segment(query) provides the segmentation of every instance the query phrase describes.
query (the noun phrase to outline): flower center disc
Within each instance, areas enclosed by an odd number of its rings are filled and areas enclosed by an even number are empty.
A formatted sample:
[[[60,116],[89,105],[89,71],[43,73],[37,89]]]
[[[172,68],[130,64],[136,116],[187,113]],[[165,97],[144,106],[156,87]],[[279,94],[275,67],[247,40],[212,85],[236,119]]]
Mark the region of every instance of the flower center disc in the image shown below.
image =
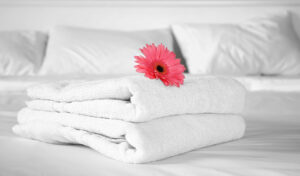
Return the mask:
[[[164,73],[164,68],[162,66],[158,65],[157,64],[156,70],[157,68],[157,71],[162,73],[163,71]]]

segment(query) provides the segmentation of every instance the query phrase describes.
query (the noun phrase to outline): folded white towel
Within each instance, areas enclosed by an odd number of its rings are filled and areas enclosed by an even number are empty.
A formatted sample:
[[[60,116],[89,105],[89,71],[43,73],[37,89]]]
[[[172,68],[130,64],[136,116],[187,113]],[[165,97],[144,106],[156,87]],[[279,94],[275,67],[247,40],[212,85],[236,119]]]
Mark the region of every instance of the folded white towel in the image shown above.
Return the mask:
[[[88,146],[109,157],[122,161],[130,163],[141,163],[153,161],[161,159],[203,147],[240,138],[244,135],[245,125],[243,118],[235,115],[218,115],[214,114],[190,115],[183,115],[167,117],[141,123],[124,122],[124,121],[90,117],[66,113],[62,113],[35,111],[27,108],[20,111],[18,118],[19,124],[13,127],[13,131],[17,134],[21,136],[51,143],[65,143],[80,144]]]
[[[141,122],[150,120],[165,116],[183,114],[210,113],[233,114],[240,114],[244,108],[245,91],[244,87],[239,83],[232,79],[219,77],[187,76],[184,85],[179,88],[175,87],[167,87],[158,80],[152,80],[139,76],[134,76],[124,78],[95,81],[67,82],[56,83],[40,85],[28,89],[28,95],[35,100],[28,102],[28,107],[37,110],[65,112],[90,116],[137,122]]]

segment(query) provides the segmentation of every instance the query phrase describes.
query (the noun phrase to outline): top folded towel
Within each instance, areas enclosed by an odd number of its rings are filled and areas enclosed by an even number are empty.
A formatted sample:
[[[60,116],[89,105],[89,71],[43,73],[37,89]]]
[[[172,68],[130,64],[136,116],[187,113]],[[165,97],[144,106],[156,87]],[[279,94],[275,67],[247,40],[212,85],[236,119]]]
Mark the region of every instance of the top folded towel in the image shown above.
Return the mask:
[[[167,87],[158,80],[150,80],[140,76],[122,77],[121,78],[91,81],[68,81],[39,85],[29,88],[27,93],[34,100],[28,103],[29,108],[34,109],[51,111],[66,112],[104,118],[117,119],[128,121],[137,122],[147,121],[161,117],[166,116],[184,114],[207,113],[238,114],[242,113],[245,99],[245,90],[243,86],[233,79],[221,77],[201,76],[187,76],[184,85],[180,87]]]

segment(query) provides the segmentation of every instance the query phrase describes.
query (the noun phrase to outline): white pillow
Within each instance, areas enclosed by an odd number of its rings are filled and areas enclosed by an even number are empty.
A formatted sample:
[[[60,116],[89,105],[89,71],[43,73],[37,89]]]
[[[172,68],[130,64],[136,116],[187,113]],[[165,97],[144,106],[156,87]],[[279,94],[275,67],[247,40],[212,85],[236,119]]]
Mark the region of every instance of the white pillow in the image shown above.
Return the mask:
[[[195,74],[219,74],[242,75],[248,74],[253,75],[261,74],[270,75],[276,74],[285,75],[300,75],[300,44],[292,24],[290,14],[286,13],[272,15],[272,16],[257,18],[241,24],[201,24],[179,25],[173,25],[172,28],[187,63],[190,73]]]
[[[40,67],[42,63],[46,44],[47,40],[47,35],[39,32],[27,31],[1,31],[0,34],[0,75],[31,75],[36,73]]]
[[[157,44],[161,43],[165,45],[171,50],[173,50],[173,41],[172,34],[170,29],[128,32],[122,31],[114,31],[90,29],[86,29],[71,27],[55,27],[50,33],[50,37],[45,60],[40,73],[43,75],[48,74],[52,75],[55,74],[129,74],[136,73],[134,66],[135,65],[134,58],[135,55],[141,55],[139,48],[143,47],[147,44],[153,43]]]

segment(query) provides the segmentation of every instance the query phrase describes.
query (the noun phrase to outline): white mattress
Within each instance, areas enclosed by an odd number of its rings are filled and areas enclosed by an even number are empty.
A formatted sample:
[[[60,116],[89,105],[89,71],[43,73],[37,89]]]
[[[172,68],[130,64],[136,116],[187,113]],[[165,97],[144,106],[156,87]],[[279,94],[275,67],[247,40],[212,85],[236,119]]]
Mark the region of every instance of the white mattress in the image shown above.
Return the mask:
[[[300,79],[293,78],[288,80],[281,78],[271,78],[276,84],[271,85],[272,89],[261,88],[248,94],[245,116],[247,123],[247,129],[245,137],[240,140],[210,147],[198,150],[160,161],[147,164],[137,165],[123,163],[106,158],[93,150],[82,146],[72,145],[54,145],[21,138],[12,133],[11,128],[16,122],[16,115],[18,110],[24,106],[24,102],[27,98],[25,95],[24,88],[35,83],[56,80],[56,77],[48,78],[43,77],[37,78],[28,77],[24,78],[17,77],[0,78],[0,175],[54,175],[58,176],[75,175],[127,175],[131,176],[162,175],[187,175],[191,176],[196,175],[247,175],[251,176],[260,175],[270,175],[274,176],[289,175],[299,175],[300,171],[300,109],[300,90],[295,87],[299,87]],[[280,79],[291,84],[283,89],[276,89],[276,85],[279,85]],[[237,78],[246,81],[248,79],[261,81],[261,78]],[[268,78],[264,78],[265,83]]]

